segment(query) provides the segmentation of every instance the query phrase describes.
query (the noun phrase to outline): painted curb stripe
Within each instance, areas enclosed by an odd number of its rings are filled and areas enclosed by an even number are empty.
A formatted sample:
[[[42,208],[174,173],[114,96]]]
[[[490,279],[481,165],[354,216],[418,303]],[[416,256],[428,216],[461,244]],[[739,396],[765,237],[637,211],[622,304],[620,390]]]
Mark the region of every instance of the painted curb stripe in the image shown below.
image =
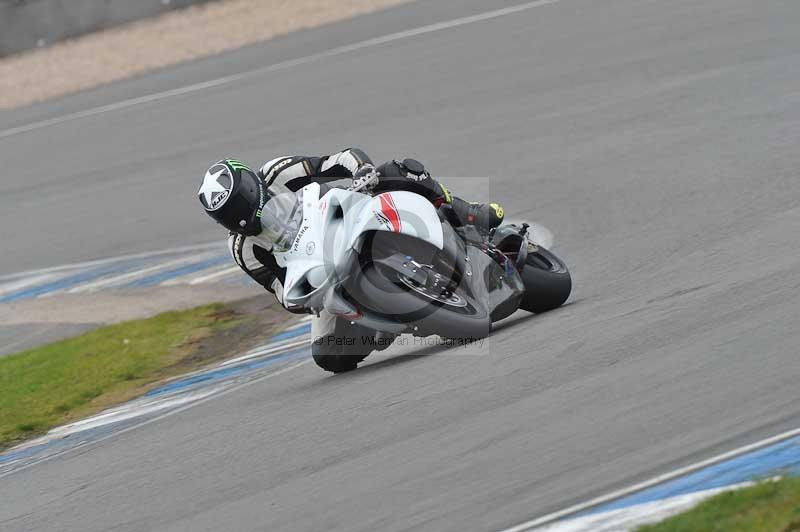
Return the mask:
[[[124,285],[124,288],[140,288],[147,287],[159,284],[164,281],[174,278],[193,273],[226,263],[230,261],[230,257],[226,256],[221,256],[212,259],[171,269],[166,271],[151,275],[142,278]]]
[[[278,342],[289,339],[295,338],[306,334],[310,334],[311,330],[311,324],[305,324],[287,330],[282,332],[275,335],[270,338],[270,342]]]
[[[83,269],[131,260],[150,260],[167,255],[171,255],[184,254],[192,252],[198,253],[215,249],[226,250],[225,242],[212,242],[210,243],[170,248],[158,251],[154,251],[128,254],[118,256],[51,267],[43,268],[10,274],[0,275],[0,282],[5,282],[35,275],[52,274]]]
[[[267,358],[231,367],[228,367],[207,372],[184,379],[178,380],[158,388],[151,390],[144,394],[144,397],[151,397],[165,394],[189,387],[199,383],[210,382],[216,381],[251,371],[282,361],[298,357],[298,355],[305,355],[308,346],[304,346],[287,352],[274,355]]]
[[[213,243],[139,254],[134,254],[0,276],[0,304],[48,296],[64,292],[72,294],[152,286],[158,284],[200,284],[225,278],[225,283],[252,284],[246,275],[236,275],[239,267],[231,267],[232,262],[224,244]]]
[[[617,532],[631,530],[642,525],[659,522],[676,514],[689,510],[704,500],[724,492],[752,486],[753,482],[739,484],[677,496],[652,502],[645,503],[622,509],[588,515],[554,523],[537,530],[541,532]]]
[[[147,262],[138,266],[146,266],[143,268],[139,267],[131,272],[129,268],[125,273],[102,278],[98,280],[87,284],[83,284],[69,290],[69,293],[93,292],[101,290],[116,288],[125,284],[126,282],[133,281],[141,277],[174,267],[179,265],[183,266],[192,261],[185,257],[175,259],[162,262],[151,265]]]
[[[592,514],[609,511],[701,491],[720,488],[744,482],[761,480],[783,474],[800,475],[800,435],[788,440],[754,451],[651,488],[597,507],[578,515]]]
[[[103,276],[121,272],[125,266],[117,265],[112,265],[94,269],[55,280],[0,296],[0,303],[7,303],[36,297],[71,288],[83,283],[97,279]]]
[[[607,507],[621,500],[634,497],[652,488],[657,488],[675,480],[679,480],[687,477],[733,461],[741,457],[750,456],[761,451],[768,452],[788,441],[796,441],[800,436],[800,427],[761,440],[677,469],[629,486],[527,521],[502,530],[505,532],[520,532],[540,529],[540,527],[577,515],[585,515],[602,507]],[[797,467],[790,464],[785,464],[792,472]],[[768,477],[765,473],[762,477]]]

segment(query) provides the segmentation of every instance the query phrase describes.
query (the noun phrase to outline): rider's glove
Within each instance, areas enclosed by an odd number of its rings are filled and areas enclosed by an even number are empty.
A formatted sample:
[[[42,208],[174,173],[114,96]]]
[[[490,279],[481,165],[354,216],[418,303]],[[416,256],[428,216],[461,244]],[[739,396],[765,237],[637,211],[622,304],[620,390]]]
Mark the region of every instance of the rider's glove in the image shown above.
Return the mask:
[[[378,182],[378,175],[375,167],[369,163],[364,163],[353,173],[353,187],[357,189],[366,189],[368,190],[374,188]]]

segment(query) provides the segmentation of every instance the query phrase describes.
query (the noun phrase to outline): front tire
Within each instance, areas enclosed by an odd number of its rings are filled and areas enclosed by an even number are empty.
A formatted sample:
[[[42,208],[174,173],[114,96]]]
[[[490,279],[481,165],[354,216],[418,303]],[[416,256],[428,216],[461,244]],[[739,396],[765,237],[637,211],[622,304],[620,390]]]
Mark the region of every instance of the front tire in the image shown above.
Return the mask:
[[[437,335],[448,338],[480,339],[489,335],[492,320],[481,302],[474,300],[460,284],[465,283],[454,264],[467,251],[459,248],[459,238],[448,225],[444,223],[443,228],[447,232],[445,250],[439,250],[425,241],[403,234],[376,231],[364,240],[360,257],[360,271],[349,279],[344,287],[347,293],[360,308],[380,315],[390,320],[407,325],[410,333],[419,336]],[[400,254],[419,264],[429,265],[433,275],[438,274],[444,281],[441,291],[437,292],[430,287],[415,285],[405,273],[389,266],[381,265],[380,260]]]
[[[312,356],[316,364],[324,370],[336,373],[342,373],[356,369],[358,364],[366,358],[375,347],[375,330],[356,324],[352,324],[342,319],[336,318],[333,332],[316,338],[312,338]]]
[[[454,291],[451,298],[458,299],[459,305],[449,304],[413,288],[397,274],[393,272],[382,272],[370,263],[348,287],[348,291],[361,307],[415,328],[413,334],[417,336],[426,336],[434,334],[448,338],[458,338],[474,340],[488,337],[491,327],[490,315],[476,302],[460,291]]]
[[[567,267],[561,259],[552,252],[542,247],[532,247],[521,275],[525,288],[525,292],[519,308],[532,313],[542,313],[559,307],[568,299],[572,287],[571,276]]]

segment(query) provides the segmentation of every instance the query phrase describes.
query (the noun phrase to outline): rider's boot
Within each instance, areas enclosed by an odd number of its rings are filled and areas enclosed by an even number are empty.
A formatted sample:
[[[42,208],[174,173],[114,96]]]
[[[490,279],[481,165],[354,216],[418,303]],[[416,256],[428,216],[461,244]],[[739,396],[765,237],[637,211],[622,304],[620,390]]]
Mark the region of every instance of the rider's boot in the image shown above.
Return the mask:
[[[499,204],[495,203],[484,204],[467,202],[457,197],[452,197],[451,207],[461,225],[472,225],[483,231],[488,231],[499,226],[502,222],[504,218],[504,213],[502,208]]]

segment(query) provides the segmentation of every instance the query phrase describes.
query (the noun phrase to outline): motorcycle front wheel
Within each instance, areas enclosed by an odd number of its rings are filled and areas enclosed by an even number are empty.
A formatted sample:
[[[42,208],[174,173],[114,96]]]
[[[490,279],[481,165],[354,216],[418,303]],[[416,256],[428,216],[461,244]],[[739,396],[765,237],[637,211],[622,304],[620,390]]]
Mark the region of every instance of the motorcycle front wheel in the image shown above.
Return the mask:
[[[434,292],[430,288],[416,285],[409,279],[395,272],[379,269],[370,263],[348,288],[348,292],[364,308],[381,315],[388,319],[409,325],[412,333],[417,336],[426,336],[435,334],[445,338],[474,340],[487,337],[491,328],[491,320],[488,313],[479,302],[475,301],[459,289],[446,292]]]
[[[313,359],[318,366],[324,370],[336,373],[340,373],[356,369],[357,365],[367,357],[375,347],[375,331],[369,328],[354,324],[340,318],[335,318],[335,327],[329,334],[312,339],[311,351]]]

